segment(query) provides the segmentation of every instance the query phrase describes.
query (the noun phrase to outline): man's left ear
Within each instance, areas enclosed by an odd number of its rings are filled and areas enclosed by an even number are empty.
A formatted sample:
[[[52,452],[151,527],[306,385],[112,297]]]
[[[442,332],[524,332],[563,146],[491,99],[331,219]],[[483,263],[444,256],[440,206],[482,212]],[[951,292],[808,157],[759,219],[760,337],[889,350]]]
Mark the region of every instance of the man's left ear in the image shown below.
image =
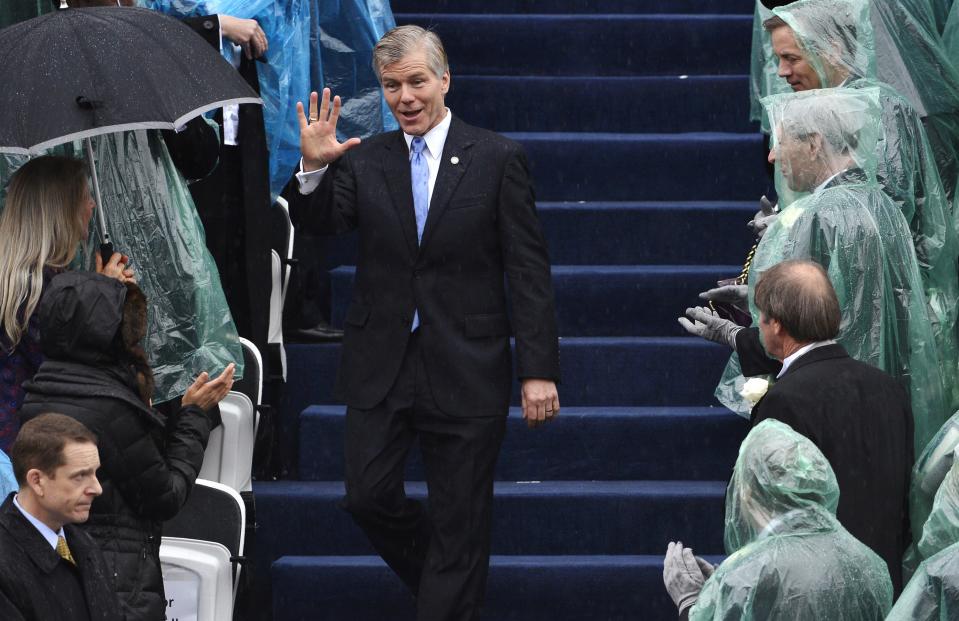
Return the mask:
[[[449,90],[451,82],[451,75],[448,69],[444,74],[441,81],[442,83],[442,94],[447,94]]]

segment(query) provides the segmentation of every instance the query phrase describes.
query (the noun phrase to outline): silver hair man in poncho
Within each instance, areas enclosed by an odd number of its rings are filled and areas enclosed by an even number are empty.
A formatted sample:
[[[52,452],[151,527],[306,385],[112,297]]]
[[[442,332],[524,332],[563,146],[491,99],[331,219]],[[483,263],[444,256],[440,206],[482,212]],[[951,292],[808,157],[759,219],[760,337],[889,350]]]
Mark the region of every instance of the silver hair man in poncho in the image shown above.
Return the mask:
[[[812,442],[779,421],[767,420],[756,426],[744,440],[726,494],[725,543],[729,557],[705,580],[696,561],[689,567],[692,551],[671,543],[664,567],[664,578],[671,595],[691,621],[720,619],[757,620],[787,619],[848,621],[882,620],[892,604],[892,587],[885,563],[841,526],[834,515],[839,498],[838,484],[829,463]]]
[[[898,379],[909,392],[915,421],[915,446],[918,453],[951,413],[946,404],[940,360],[909,228],[901,212],[875,182],[875,147],[879,130],[879,91],[872,89],[826,89],[772,96],[763,100],[774,129],[775,145],[770,153],[787,184],[805,195],[784,209],[759,243],[749,276],[749,293],[754,325],[758,325],[759,315],[751,301],[756,282],[769,267],[787,259],[807,259],[824,266],[836,291],[842,316],[838,341],[853,358],[877,367]],[[741,375],[738,357],[734,354],[717,389],[717,397],[730,408],[748,417],[751,406],[738,395],[745,381]]]

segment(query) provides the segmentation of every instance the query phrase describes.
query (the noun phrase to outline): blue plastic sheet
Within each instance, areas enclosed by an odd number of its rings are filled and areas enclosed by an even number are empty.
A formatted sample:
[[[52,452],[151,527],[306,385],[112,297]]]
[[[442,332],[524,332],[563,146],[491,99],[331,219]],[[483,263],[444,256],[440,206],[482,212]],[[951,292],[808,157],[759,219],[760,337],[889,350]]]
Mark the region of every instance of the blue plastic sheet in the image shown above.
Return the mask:
[[[5,498],[11,492],[17,491],[19,486],[16,481],[11,462],[8,456],[0,449],[0,497]]]
[[[396,126],[383,101],[371,63],[372,48],[380,37],[395,24],[388,2],[384,0],[286,0],[282,2],[271,0],[138,0],[140,5],[174,16],[185,17],[213,14],[223,14],[246,19],[256,19],[268,38],[267,62],[257,65],[270,159],[269,166],[271,191],[274,197],[282,190],[299,158],[299,130],[295,107],[297,101],[306,101],[310,91],[329,86],[345,101],[339,128],[343,137],[357,136],[366,137]]]

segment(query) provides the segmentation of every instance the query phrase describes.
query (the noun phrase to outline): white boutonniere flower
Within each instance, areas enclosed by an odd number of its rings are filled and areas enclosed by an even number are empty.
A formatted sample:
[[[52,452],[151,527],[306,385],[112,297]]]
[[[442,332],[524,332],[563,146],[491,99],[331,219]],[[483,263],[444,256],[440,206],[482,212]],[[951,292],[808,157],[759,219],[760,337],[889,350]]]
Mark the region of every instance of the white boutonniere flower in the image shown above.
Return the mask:
[[[762,378],[755,377],[747,380],[740,391],[740,395],[745,399],[753,406],[765,395],[769,387],[769,381]]]

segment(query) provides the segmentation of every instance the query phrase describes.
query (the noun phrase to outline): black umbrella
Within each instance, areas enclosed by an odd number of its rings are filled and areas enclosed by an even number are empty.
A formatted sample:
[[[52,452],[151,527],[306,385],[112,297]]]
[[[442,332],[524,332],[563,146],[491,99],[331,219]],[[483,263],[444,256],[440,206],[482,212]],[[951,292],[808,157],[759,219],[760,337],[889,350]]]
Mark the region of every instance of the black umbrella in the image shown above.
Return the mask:
[[[202,113],[228,104],[263,103],[236,70],[188,27],[171,18],[147,9],[120,7],[99,7],[78,9],[63,9],[0,30],[0,124],[0,152],[34,155],[56,145],[102,134],[139,129],[174,129]],[[86,140],[97,203],[101,204],[90,140]],[[102,209],[97,210],[104,242],[109,242]]]
[[[188,27],[171,18],[147,9],[120,7],[97,7],[59,10],[0,30],[0,113],[0,152],[36,154],[50,147],[84,137],[135,129],[173,129],[201,113],[233,103],[263,103],[236,70]]]

